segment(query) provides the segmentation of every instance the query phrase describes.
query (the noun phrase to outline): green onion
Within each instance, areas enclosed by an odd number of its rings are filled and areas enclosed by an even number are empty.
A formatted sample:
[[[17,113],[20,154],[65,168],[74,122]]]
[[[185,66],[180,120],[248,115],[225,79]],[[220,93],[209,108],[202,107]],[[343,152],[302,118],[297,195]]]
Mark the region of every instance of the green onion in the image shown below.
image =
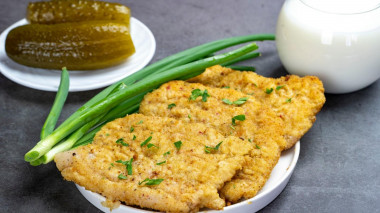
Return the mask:
[[[232,119],[232,125],[235,126],[236,124],[236,120],[243,121],[245,120],[245,115],[236,115],[238,116],[234,116]]]
[[[230,68],[234,70],[245,71],[250,71],[255,72],[256,70],[256,68],[251,66],[245,66],[231,65],[232,66],[227,66],[225,67]]]
[[[120,163],[126,166],[126,167],[128,174],[128,175],[132,175],[132,168],[133,158],[132,158],[128,161],[126,161],[118,160],[114,162]]]
[[[145,146],[152,138],[152,136],[149,136],[147,139],[140,144],[141,147]]]
[[[165,161],[167,160],[160,162],[156,163],[156,165],[161,165],[167,162]]]
[[[43,139],[52,133],[54,129],[61,112],[67,97],[69,89],[69,75],[67,70],[65,66],[63,69],[62,67],[61,77],[59,86],[53,105],[47,118],[42,128],[40,137]]]
[[[121,144],[123,146],[129,146],[129,144],[124,142],[124,139],[123,138],[119,138],[116,142],[117,144]]]
[[[151,143],[147,144],[148,149],[149,148],[154,147],[159,148],[159,147]]]
[[[140,185],[144,183],[146,183],[144,184],[150,186],[153,185],[158,185],[165,179],[152,179],[146,178],[146,179],[138,183]]]

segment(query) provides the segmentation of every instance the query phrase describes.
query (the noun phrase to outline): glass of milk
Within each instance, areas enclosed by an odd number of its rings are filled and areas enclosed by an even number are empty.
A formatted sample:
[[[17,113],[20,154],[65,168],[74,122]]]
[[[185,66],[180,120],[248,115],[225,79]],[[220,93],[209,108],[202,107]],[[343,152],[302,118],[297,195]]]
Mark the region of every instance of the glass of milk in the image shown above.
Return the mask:
[[[279,15],[276,33],[276,43],[280,59],[288,72],[294,74],[302,76],[307,75],[314,75],[319,77],[323,81],[326,93],[346,93],[355,91],[363,88],[371,84],[380,78],[380,0],[286,0]]]

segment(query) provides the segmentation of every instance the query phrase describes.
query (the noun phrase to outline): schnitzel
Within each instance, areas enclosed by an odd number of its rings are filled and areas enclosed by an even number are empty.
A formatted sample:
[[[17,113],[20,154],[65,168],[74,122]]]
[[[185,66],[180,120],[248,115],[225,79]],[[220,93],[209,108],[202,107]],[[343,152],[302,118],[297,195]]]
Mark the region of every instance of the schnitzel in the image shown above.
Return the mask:
[[[262,104],[252,96],[240,92],[232,89],[211,88],[198,83],[189,83],[182,81],[172,81],[162,85],[161,87],[146,95],[140,105],[140,113],[147,115],[175,118],[193,125],[200,123],[216,129],[225,136],[231,135],[239,138],[243,141],[247,141],[255,145],[255,147],[246,158],[246,162],[243,166],[243,169],[237,173],[231,181],[227,182],[220,192],[222,197],[226,198],[229,202],[236,202],[242,198],[252,198],[263,187],[273,168],[276,164],[285,145],[285,141],[283,135],[283,129],[284,123],[270,108]]]
[[[226,181],[230,180],[245,162],[245,159],[255,147],[253,143],[231,136],[224,136],[214,129],[200,123],[190,123],[175,119],[146,116],[139,114],[133,114],[108,123],[97,133],[92,144],[80,147],[74,150],[56,154],[55,161],[65,180],[73,181],[89,190],[102,194],[107,200],[104,204],[112,209],[120,205],[120,201],[132,205],[168,212],[194,212],[204,207],[215,209],[222,209],[225,205],[224,199],[220,198],[218,191]]]
[[[242,72],[216,65],[205,70],[204,73],[189,80],[189,82],[195,82],[203,84],[207,86],[220,88],[227,87],[234,89],[253,96],[258,101],[269,107],[284,121],[285,125],[283,126],[287,143],[285,149],[292,147],[312,126],[316,119],[316,115],[321,109],[325,102],[324,89],[321,81],[316,76],[309,76],[301,77],[294,75],[290,75],[275,79],[264,77],[252,72]]]

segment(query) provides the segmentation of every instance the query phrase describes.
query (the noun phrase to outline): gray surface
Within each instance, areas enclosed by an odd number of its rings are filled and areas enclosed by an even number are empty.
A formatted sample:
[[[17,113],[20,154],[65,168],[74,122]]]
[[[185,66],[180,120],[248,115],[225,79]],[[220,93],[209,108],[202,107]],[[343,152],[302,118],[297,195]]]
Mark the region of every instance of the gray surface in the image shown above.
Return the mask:
[[[367,88],[354,93],[342,95],[328,95],[326,104],[318,116],[315,125],[302,139],[300,158],[293,175],[284,191],[272,203],[262,210],[262,212],[380,212],[380,185],[379,181],[380,141],[380,80]],[[38,140],[41,127],[54,99],[55,93],[35,90],[16,84],[0,74],[0,157],[2,161],[0,169],[0,212],[97,212],[99,211],[84,199],[72,183],[64,181],[53,163],[38,167],[32,167],[23,161],[23,156]],[[154,61],[187,48],[206,42],[226,37],[256,33],[274,33],[277,15],[283,2],[263,0],[239,0],[235,1],[221,0],[198,1],[155,0],[143,1],[123,1],[133,10],[133,16],[145,23],[152,31],[156,38],[157,48]],[[262,58],[244,63],[256,65],[259,73],[266,76],[280,76],[286,74],[278,58],[273,41],[260,44]],[[0,32],[24,16],[27,1],[0,0]],[[61,118],[66,118],[87,100],[101,90],[70,93]]]

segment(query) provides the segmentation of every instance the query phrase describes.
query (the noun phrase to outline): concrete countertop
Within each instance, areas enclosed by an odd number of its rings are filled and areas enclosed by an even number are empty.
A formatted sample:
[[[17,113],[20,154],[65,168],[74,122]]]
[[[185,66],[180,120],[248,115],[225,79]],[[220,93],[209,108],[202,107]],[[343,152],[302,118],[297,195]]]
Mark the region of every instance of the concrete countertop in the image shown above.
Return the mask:
[[[380,88],[380,80],[368,87],[353,93],[341,95],[326,95],[327,101],[311,130],[301,140],[301,148],[299,160],[288,185],[280,195],[260,212],[380,212]],[[41,128],[53,102],[56,93],[31,89],[13,82],[0,73],[0,158],[2,162],[0,169],[0,212],[100,212],[82,196],[72,183],[63,180],[54,163],[33,168],[23,160],[24,154],[38,141]],[[284,1],[250,0],[188,0],[184,1],[168,0],[146,0],[144,1],[119,1],[131,8],[133,15],[148,26],[156,37],[157,47],[153,62],[182,50],[207,42],[227,37],[259,33],[274,33],[278,14]],[[277,55],[274,42],[259,43],[263,57],[243,63],[255,66],[259,74],[272,77],[287,75]],[[0,5],[0,31],[5,30],[8,26],[24,17],[28,1],[24,0],[1,0]],[[70,93],[59,122],[66,118],[101,89],[89,91]]]

